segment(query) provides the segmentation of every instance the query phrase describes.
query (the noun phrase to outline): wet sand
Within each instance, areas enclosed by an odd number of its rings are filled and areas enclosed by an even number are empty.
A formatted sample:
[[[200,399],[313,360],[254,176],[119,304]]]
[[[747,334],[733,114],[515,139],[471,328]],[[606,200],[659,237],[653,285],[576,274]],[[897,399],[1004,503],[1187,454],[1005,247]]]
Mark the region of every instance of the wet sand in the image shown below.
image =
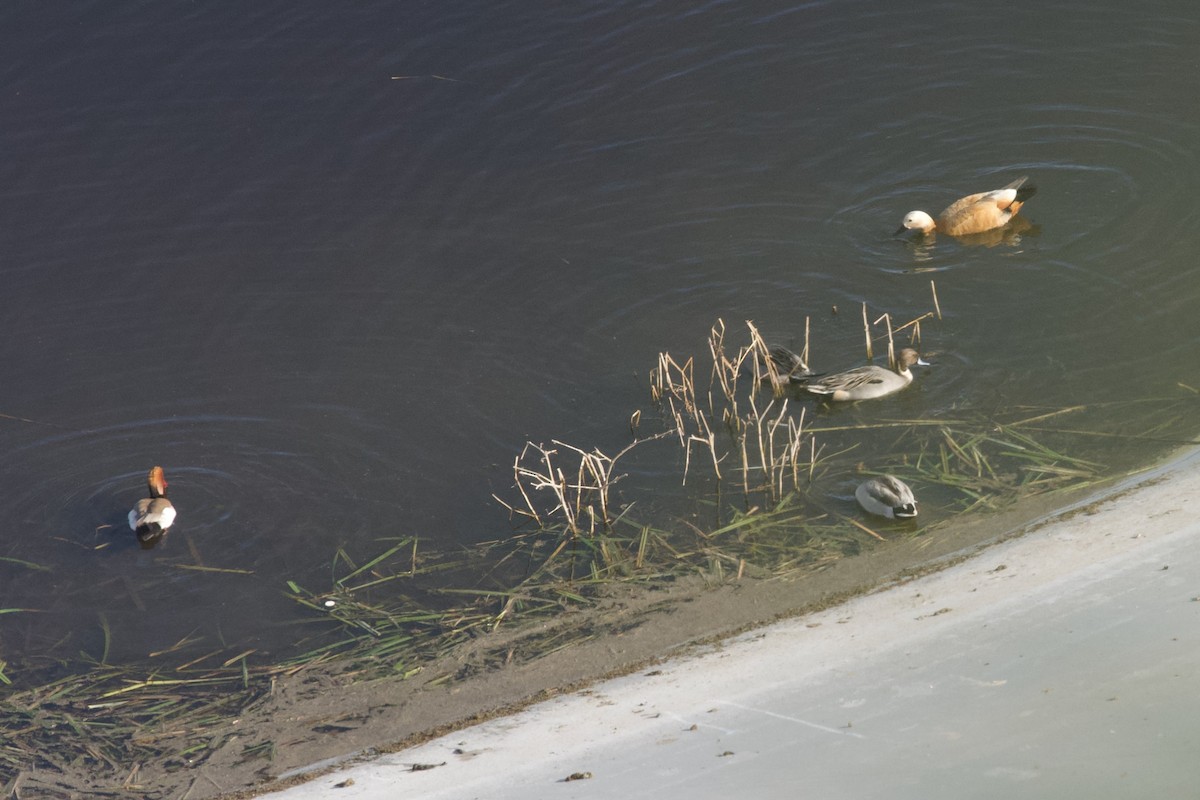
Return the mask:
[[[677,606],[642,607],[650,618],[624,632],[611,628],[579,650],[607,649],[609,667],[642,663],[636,672],[592,684],[586,677],[606,660],[588,652],[548,659],[510,671],[530,689],[560,672],[559,691],[547,686],[547,700],[512,714],[501,713],[389,755],[353,756],[353,744],[334,760],[279,771],[279,779],[308,781],[265,797],[281,800],[395,797],[636,797],[669,794],[716,798],[747,790],[757,797],[794,796],[797,780],[822,797],[958,797],[965,781],[992,791],[1031,797],[1104,796],[1108,786],[1142,796],[1169,796],[1200,779],[1194,758],[1195,678],[1199,672],[1200,520],[1186,508],[1200,493],[1200,454],[1193,452],[1040,521],[1025,524],[994,545],[927,554],[945,567],[894,580],[886,587],[835,604],[836,584],[855,576],[823,577],[826,606],[707,645],[692,645],[672,659],[650,665],[645,637],[655,638],[659,653],[680,650],[697,615],[719,602],[744,615],[748,597],[765,617],[781,613],[771,582],[704,593]],[[443,694],[485,707],[488,691],[501,700],[514,690],[501,670]],[[403,704],[381,710],[381,715],[406,716]],[[937,541],[923,543],[928,552],[945,548]]]

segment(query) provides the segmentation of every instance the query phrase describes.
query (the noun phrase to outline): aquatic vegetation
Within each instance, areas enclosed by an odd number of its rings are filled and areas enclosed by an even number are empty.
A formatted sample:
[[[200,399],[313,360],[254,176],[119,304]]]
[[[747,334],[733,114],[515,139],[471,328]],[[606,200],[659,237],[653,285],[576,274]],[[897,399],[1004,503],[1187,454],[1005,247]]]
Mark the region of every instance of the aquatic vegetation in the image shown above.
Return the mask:
[[[140,765],[156,761],[170,769],[193,768],[230,740],[229,719],[248,713],[270,695],[278,679],[328,669],[345,681],[388,676],[436,684],[463,679],[476,669],[441,658],[503,626],[523,639],[486,651],[482,663],[497,665],[538,658],[596,635],[587,625],[531,625],[601,601],[615,586],[654,588],[693,575],[712,585],[745,578],[798,578],[894,538],[917,537],[981,508],[998,509],[1032,493],[1061,492],[1091,485],[1105,477],[1103,466],[1066,453],[1059,443],[1105,432],[1056,429],[1049,425],[1086,407],[1009,410],[1002,414],[965,411],[939,419],[878,419],[841,424],[789,394],[788,382],[769,358],[771,349],[755,325],[747,323],[747,344],[731,349],[723,322],[709,331],[706,366],[662,352],[650,373],[648,406],[630,415],[631,442],[613,454],[560,442],[528,443],[513,461],[511,491],[497,498],[516,525],[511,536],[445,552],[412,535],[379,540],[366,558],[343,547],[331,555],[329,583],[314,589],[289,580],[281,589],[297,606],[297,655],[275,662],[264,652],[185,638],[137,666],[110,666],[106,658],[42,684],[17,661],[0,661],[0,680],[7,688],[0,702],[0,786],[33,767],[54,772],[82,764],[113,784],[136,790]],[[842,486],[887,471],[919,488],[922,505],[921,525],[865,522]],[[649,470],[661,476],[671,472],[686,487],[690,510],[670,510],[638,478]],[[893,330],[887,314],[870,321],[864,305],[864,330],[869,348],[904,331],[919,342],[921,321],[941,316],[937,309]],[[857,462],[859,440],[869,436],[890,442],[890,451],[868,466]],[[270,760],[273,742],[247,742],[242,758]]]

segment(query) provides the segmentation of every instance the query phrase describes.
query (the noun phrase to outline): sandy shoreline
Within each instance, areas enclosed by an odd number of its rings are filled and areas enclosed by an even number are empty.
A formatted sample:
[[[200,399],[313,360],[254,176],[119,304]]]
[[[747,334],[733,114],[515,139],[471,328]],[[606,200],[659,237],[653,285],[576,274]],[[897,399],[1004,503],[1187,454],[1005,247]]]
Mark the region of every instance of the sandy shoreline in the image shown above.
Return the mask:
[[[1185,506],[1200,493],[1200,452],[1194,450],[1045,518],[1024,524],[1018,533],[965,559],[966,551],[935,554],[950,567],[706,646],[637,673],[605,681],[392,754],[355,760],[325,775],[311,763],[275,774],[284,779],[305,771],[314,780],[264,797],[292,800],[325,797],[530,797],[529,787],[542,785],[556,796],[595,797],[681,789],[700,796],[718,796],[710,771],[732,770],[736,752],[746,753],[753,731],[783,719],[789,727],[823,739],[859,743],[846,752],[860,752],[864,741],[874,742],[871,758],[888,760],[887,737],[868,736],[869,725],[851,721],[865,713],[851,706],[810,718],[776,713],[787,694],[817,693],[803,701],[810,709],[825,697],[844,694],[855,675],[879,674],[868,680],[889,682],[889,670],[910,673],[915,664],[944,663],[954,654],[937,654],[938,643],[950,640],[957,651],[985,649],[1007,623],[1016,627],[1012,644],[1032,664],[1039,650],[1054,650],[1054,639],[1021,643],[1021,631],[1031,631],[1074,597],[1091,616],[1112,593],[1128,598],[1149,592],[1137,580],[1173,586],[1164,600],[1176,612],[1174,617],[1148,603],[1144,613],[1179,627],[1181,614],[1194,623],[1200,603],[1179,607],[1200,594],[1200,584],[1183,581],[1182,556],[1200,542],[1200,524]],[[638,656],[634,642],[642,632],[662,633],[650,622],[611,639],[613,661]],[[759,758],[754,771],[737,777],[766,796],[774,793],[769,778],[753,778],[788,766]],[[1190,672],[1199,654],[1176,638],[1172,646],[1184,656],[1173,668]],[[707,606],[710,601],[741,603],[737,591],[716,591],[684,606]],[[1053,662],[1042,665],[1031,680],[1058,681]],[[1035,780],[1039,769],[1021,767],[1010,775]],[[591,772],[592,779],[553,784],[576,772]],[[952,744],[935,738],[928,745],[952,754]],[[1195,645],[1194,626],[1176,631]],[[476,688],[502,687],[494,675]],[[959,700],[937,712],[952,718]],[[1054,712],[1063,720],[1073,713],[1069,705]],[[439,764],[435,769],[412,771],[413,764]],[[691,737],[693,745],[659,746]],[[871,796],[870,783],[858,787],[859,796]],[[1137,649],[1154,659],[1152,646],[1143,644]],[[839,764],[836,751],[825,758],[829,765]],[[1154,628],[1141,619],[1136,630]],[[727,749],[731,760],[715,758]],[[772,604],[759,597],[764,612]],[[334,787],[350,778],[354,785]]]

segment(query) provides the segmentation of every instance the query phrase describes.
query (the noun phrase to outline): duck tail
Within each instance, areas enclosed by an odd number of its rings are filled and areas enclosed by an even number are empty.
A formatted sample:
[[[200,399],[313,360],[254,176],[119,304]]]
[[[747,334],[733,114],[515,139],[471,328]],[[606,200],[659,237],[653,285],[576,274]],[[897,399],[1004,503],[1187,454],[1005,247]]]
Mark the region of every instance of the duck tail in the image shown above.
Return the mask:
[[[1035,184],[1026,184],[1030,176],[1022,176],[1003,187],[1000,191],[1011,190],[1016,190],[1014,203],[1019,204],[1027,200],[1036,194],[1037,188]]]
[[[896,519],[909,519],[916,518],[918,514],[915,502],[893,508],[893,513]]]
[[[157,523],[145,523],[137,528],[136,532],[139,545],[141,549],[146,550],[153,549],[164,537],[167,530]]]
[[[141,541],[147,541],[156,539],[162,536],[164,529],[158,522],[147,522],[140,525],[136,528],[137,538]]]

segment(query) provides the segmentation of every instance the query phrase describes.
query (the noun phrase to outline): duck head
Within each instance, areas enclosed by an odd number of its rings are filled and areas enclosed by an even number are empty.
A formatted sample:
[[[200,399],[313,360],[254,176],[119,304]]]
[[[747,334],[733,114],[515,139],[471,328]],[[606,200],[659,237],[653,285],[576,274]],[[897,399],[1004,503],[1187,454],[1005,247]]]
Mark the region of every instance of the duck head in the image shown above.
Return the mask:
[[[897,371],[902,372],[906,371],[913,365],[930,366],[929,362],[924,361],[920,356],[917,350],[907,347],[901,349],[896,355],[896,365]]]
[[[896,235],[909,231],[917,231],[923,234],[927,234],[933,231],[936,224],[933,218],[927,213],[923,211],[913,210],[904,216],[901,227],[896,231]]]
[[[165,497],[168,484],[165,478],[164,472],[161,466],[154,466],[149,472],[147,481],[151,497]]]

